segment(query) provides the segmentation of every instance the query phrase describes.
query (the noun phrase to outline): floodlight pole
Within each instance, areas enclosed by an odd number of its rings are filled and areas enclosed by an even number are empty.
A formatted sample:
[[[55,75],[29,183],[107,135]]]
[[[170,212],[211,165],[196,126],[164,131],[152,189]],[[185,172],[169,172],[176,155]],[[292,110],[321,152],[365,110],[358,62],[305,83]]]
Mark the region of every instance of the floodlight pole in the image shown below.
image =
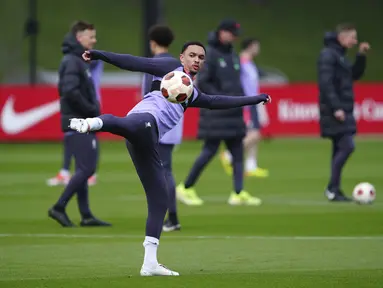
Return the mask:
[[[29,37],[29,47],[28,51],[29,57],[29,84],[33,86],[37,81],[37,39],[38,31],[37,6],[37,0],[29,0],[29,14],[28,18],[25,23],[25,36]]]
[[[154,25],[162,22],[163,18],[163,0],[143,0],[141,1],[142,5],[142,11],[143,27],[142,36],[143,44],[144,50],[143,48],[143,53],[145,57],[149,57],[152,56],[151,53],[149,44],[148,31],[150,27]]]

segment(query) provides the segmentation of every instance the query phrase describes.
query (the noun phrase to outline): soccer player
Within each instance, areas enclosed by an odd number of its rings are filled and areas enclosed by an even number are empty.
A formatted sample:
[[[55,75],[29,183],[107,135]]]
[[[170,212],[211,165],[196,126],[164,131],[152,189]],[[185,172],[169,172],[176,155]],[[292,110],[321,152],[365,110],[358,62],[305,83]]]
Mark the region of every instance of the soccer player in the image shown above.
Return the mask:
[[[200,115],[198,133],[198,138],[204,141],[202,150],[192,166],[190,171],[184,182],[177,185],[177,197],[183,204],[196,206],[202,205],[204,201],[198,196],[194,187],[203,171],[217,153],[221,142],[224,142],[227,148],[229,149],[233,159],[232,172],[233,188],[227,201],[229,205],[252,205],[257,206],[263,203],[261,199],[251,195],[248,191],[244,190],[243,140],[246,134],[246,126],[243,117],[243,110],[241,106],[236,108],[213,111],[206,109],[200,109]],[[233,45],[240,33],[240,26],[238,22],[232,19],[224,19],[215,30],[209,33],[207,51],[206,61],[198,76],[198,87],[202,92],[212,95],[240,95],[241,98],[244,94],[241,82],[240,60],[238,55],[235,51]]]
[[[67,185],[70,179],[70,167],[73,154],[69,147],[69,136],[73,134],[73,132],[67,132],[64,134],[63,149],[63,160],[62,167],[56,176],[51,178],[47,180],[47,185],[50,186]],[[102,77],[104,63],[101,61],[92,61],[90,64],[90,72],[92,76],[92,80],[95,87],[96,95],[99,102],[101,103],[101,93],[100,89],[101,75]],[[96,172],[88,180],[88,186],[96,185]],[[86,45],[87,49],[91,49],[93,44],[94,43],[90,43]]]
[[[158,146],[160,157],[166,172],[166,176],[168,183],[169,200],[168,213],[168,217],[163,226],[163,231],[168,232],[182,229],[177,216],[175,180],[172,171],[172,154],[174,146],[180,144],[182,140],[183,126],[183,116],[178,124],[161,138]],[[167,25],[156,25],[151,27],[149,31],[150,49],[155,58],[168,57],[172,57],[168,50],[174,39],[173,31]],[[150,92],[153,80],[153,76],[145,73],[142,84],[142,94],[144,96]]]
[[[185,102],[181,104],[174,104],[166,100],[160,91],[161,78],[173,70],[183,71],[193,78],[199,70],[205,59],[205,47],[199,42],[188,42],[183,45],[180,56],[180,61],[173,58],[152,58],[138,57],[127,54],[118,54],[102,51],[86,51],[82,57],[86,60],[99,59],[123,69],[154,75],[151,91],[124,117],[118,117],[108,114],[86,119],[71,119],[70,128],[81,133],[90,133],[94,131],[105,131],[126,138],[127,147],[146,194],[148,209],[148,215],[146,225],[146,235],[143,245],[145,249],[144,261],[140,272],[141,276],[178,276],[179,274],[158,263],[157,258],[157,252],[164,219],[168,206],[168,184],[159,154],[159,139],[178,124],[188,107],[198,107],[212,109],[225,109],[247,105],[270,102],[271,98],[265,94],[254,96],[242,97],[220,96],[216,95],[212,96],[201,93],[195,88],[192,96]]]
[[[96,31],[94,25],[83,21],[78,21],[72,27],[70,32],[65,36],[62,49],[63,55],[59,70],[59,82],[58,87],[60,98],[60,109],[62,130],[65,134],[65,140],[69,150],[74,156],[76,163],[75,173],[67,185],[56,203],[48,210],[48,216],[56,221],[64,227],[71,227],[75,226],[68,216],[65,210],[68,203],[76,193],[77,197],[78,206],[82,219],[80,223],[81,226],[110,226],[110,224],[100,220],[95,217],[90,210],[88,198],[88,179],[95,173],[97,165],[99,152],[98,147],[98,141],[95,133],[84,134],[76,133],[69,128],[70,118],[77,117],[94,117],[100,115],[100,105],[97,99],[96,93],[89,69],[89,65],[83,61],[82,56],[83,52],[93,46],[96,42]]]
[[[347,51],[358,44],[357,35],[357,30],[353,24],[339,24],[334,32],[326,32],[324,40],[324,47],[321,51],[317,62],[318,84],[319,91],[320,129],[321,137],[330,139],[332,143],[331,174],[327,188],[325,191],[325,196],[329,201],[338,202],[348,202],[352,200],[343,193],[341,186],[341,180],[342,170],[355,148],[354,139],[357,130],[355,117],[353,113],[354,109],[354,99],[353,82],[360,79],[363,75],[366,67],[366,54],[370,47],[368,42],[363,42],[359,44],[359,51],[353,64],[346,57]]]
[[[241,82],[245,95],[255,95],[259,93],[259,72],[253,60],[260,53],[260,41],[255,38],[248,38],[242,41],[242,50],[240,54],[241,68]],[[264,177],[268,177],[269,173],[267,169],[260,168],[257,164],[257,145],[261,139],[260,129],[261,127],[257,110],[258,106],[247,107],[250,113],[250,120],[248,124],[248,131],[243,141],[246,158],[245,163],[245,172],[247,176]],[[226,171],[230,174],[232,174],[232,154],[227,150],[221,154],[221,161]]]

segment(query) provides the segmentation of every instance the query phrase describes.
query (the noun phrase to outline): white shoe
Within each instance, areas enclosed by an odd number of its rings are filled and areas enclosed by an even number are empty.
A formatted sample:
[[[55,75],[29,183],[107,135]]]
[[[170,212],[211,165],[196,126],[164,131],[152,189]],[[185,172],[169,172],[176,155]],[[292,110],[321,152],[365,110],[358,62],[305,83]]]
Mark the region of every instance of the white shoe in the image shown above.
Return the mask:
[[[73,130],[74,130],[80,133],[85,133],[89,132],[90,128],[89,123],[85,120],[87,119],[73,118],[71,120],[70,118],[70,123],[69,127]]]
[[[56,176],[47,180],[47,185],[53,187],[51,186],[65,185],[63,186],[67,185],[70,179],[70,175],[65,175],[61,173],[58,173]]]
[[[97,181],[96,174],[92,175],[92,176],[88,178],[88,186],[92,186],[96,185]]]
[[[171,270],[161,264],[157,264],[156,266],[152,267],[146,267],[142,266],[140,273],[141,276],[179,276],[179,273]]]

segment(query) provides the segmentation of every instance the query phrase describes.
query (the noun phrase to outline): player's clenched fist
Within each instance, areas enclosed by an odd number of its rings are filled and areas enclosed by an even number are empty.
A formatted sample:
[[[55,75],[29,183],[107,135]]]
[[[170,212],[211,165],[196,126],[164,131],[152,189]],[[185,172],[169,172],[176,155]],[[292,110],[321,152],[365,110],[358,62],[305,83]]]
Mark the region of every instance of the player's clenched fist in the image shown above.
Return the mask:
[[[82,54],[82,58],[87,62],[89,62],[91,59],[91,55],[90,51],[86,51]]]
[[[270,95],[266,94],[260,94],[265,97],[265,100],[263,101],[263,105],[265,105],[269,103],[271,103],[272,100]]]

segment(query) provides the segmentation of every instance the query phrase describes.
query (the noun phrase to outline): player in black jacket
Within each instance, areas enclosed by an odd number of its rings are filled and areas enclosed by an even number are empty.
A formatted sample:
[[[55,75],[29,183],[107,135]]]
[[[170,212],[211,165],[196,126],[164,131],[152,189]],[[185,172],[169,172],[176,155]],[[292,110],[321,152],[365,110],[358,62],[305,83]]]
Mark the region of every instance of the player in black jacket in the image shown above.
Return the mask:
[[[83,21],[78,21],[72,26],[71,30],[65,37],[62,46],[62,51],[64,55],[59,68],[59,82],[58,87],[60,99],[61,124],[65,139],[64,143],[74,156],[76,164],[75,172],[56,204],[49,210],[48,215],[65,227],[70,227],[75,226],[66,214],[65,209],[71,198],[77,193],[77,197],[78,205],[82,219],[80,225],[83,226],[110,226],[110,224],[102,221],[94,217],[90,210],[88,200],[88,187],[87,180],[96,170],[98,159],[98,142],[95,133],[81,134],[75,132],[69,128],[70,119],[80,117],[95,117],[100,115],[100,109],[94,85],[91,76],[89,64],[82,60],[82,53],[87,49],[91,49],[96,42],[96,33],[94,25]]]
[[[354,26],[350,24],[342,24],[337,27],[335,32],[327,32],[324,39],[324,47],[321,51],[317,64],[318,74],[318,85],[320,93],[319,97],[321,137],[330,138],[332,143],[331,177],[324,195],[331,201],[351,201],[342,192],[340,183],[342,170],[354,149],[354,144],[353,137],[356,132],[356,123],[354,115],[354,101],[353,82],[360,79],[364,73],[366,65],[366,52],[369,48],[369,44],[364,42],[359,44],[359,51],[353,64],[346,57],[347,50],[351,48],[357,44],[357,32]]]
[[[216,155],[220,145],[223,141],[232,155],[233,179],[233,189],[228,200],[229,205],[261,205],[261,199],[253,196],[244,189],[243,178],[244,173],[243,168],[243,140],[247,131],[245,123],[243,119],[243,111],[242,107],[229,108],[231,109],[217,110],[201,109],[200,114],[198,134],[198,138],[204,140],[202,151],[194,163],[185,181],[177,186],[177,198],[186,205],[202,205],[203,201],[197,194],[194,188],[200,176],[211,160]],[[204,65],[197,77],[197,85],[202,92],[207,94],[245,97],[240,78],[241,73],[239,56],[234,50],[233,44],[240,32],[240,25],[234,19],[226,19],[221,22],[216,30],[209,33],[209,37],[206,58]]]

